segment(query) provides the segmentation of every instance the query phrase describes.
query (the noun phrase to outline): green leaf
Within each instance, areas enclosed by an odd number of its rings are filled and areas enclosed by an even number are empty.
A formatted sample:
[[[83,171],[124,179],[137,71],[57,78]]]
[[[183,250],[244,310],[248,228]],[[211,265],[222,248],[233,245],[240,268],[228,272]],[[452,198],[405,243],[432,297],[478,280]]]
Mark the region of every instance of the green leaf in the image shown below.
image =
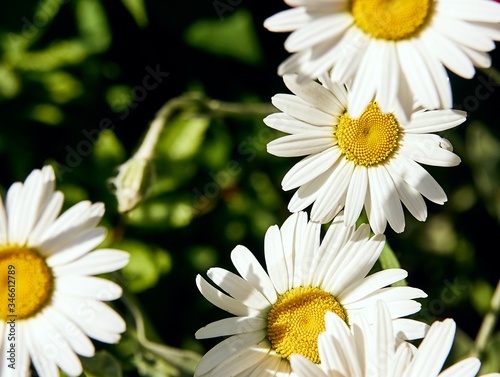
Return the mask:
[[[154,286],[160,277],[171,269],[171,259],[169,253],[165,250],[136,240],[126,239],[112,246],[130,253],[130,262],[122,270],[125,281],[128,289],[133,292],[141,292]]]
[[[193,376],[195,369],[201,358],[201,355],[191,350],[171,347],[157,341],[153,341],[148,337],[152,329],[147,317],[143,314],[137,301],[133,296],[125,295],[125,303],[132,314],[135,322],[135,326],[129,326],[129,333],[134,333],[140,346],[140,352],[136,352],[134,360],[140,375],[144,377],[189,377]]]
[[[477,280],[472,283],[473,285],[472,289],[470,290],[471,294],[471,300],[473,306],[480,315],[484,316],[490,309],[490,304],[494,289],[487,281],[481,280]]]
[[[382,269],[401,268],[399,261],[387,241],[384,246],[383,250],[379,258],[379,261],[381,265]],[[406,280],[402,280],[392,284],[392,286],[407,286]]]
[[[186,198],[165,196],[148,199],[141,205],[130,212],[128,218],[130,225],[160,230],[160,229],[175,228],[183,227],[189,225],[196,214],[196,211],[193,207],[191,196]]]
[[[103,129],[105,130],[100,131],[99,136],[96,142],[93,147],[93,159],[100,164],[104,164],[107,166],[114,166],[125,159],[126,151],[120,140],[116,137],[115,133],[111,130]]]
[[[219,20],[198,20],[188,28],[185,35],[185,39],[188,44],[192,46],[213,54],[232,58],[248,64],[258,65],[262,60],[262,52],[256,36],[252,19],[250,12],[244,9],[239,9],[229,16],[225,18],[223,22]]]
[[[86,377],[122,377],[122,370],[120,362],[115,359],[109,352],[103,350],[97,352],[93,357],[89,358],[80,357],[84,371]]]
[[[210,124],[210,118],[184,113],[181,114],[166,124],[156,149],[157,153],[162,157],[175,161],[184,160],[191,158],[198,153],[200,147],[204,140],[206,130]]]
[[[76,2],[76,19],[79,30],[85,45],[91,53],[96,53],[106,51],[112,40],[105,11],[102,6],[99,0],[81,0]]]
[[[139,27],[143,28],[148,25],[148,19],[145,5],[144,0],[122,0],[122,2],[127,9],[133,17]]]

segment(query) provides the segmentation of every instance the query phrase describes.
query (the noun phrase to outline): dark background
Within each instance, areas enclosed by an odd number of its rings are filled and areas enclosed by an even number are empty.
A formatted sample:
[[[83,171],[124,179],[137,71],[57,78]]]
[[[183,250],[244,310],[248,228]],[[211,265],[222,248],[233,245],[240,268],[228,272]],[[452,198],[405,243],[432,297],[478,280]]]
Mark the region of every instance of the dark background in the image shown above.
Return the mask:
[[[168,125],[156,159],[159,183],[150,197],[131,218],[120,217],[108,181],[118,165],[131,156],[158,109],[168,100],[196,90],[208,98],[235,103],[268,104],[274,94],[288,91],[276,73],[278,65],[288,56],[282,45],[287,34],[271,33],[262,27],[264,19],[288,7],[281,1],[220,1],[144,1],[147,23],[140,27],[133,14],[121,1],[67,0],[51,20],[35,17],[58,1],[19,1],[0,4],[0,164],[0,186],[6,189],[14,181],[24,179],[31,170],[49,162],[59,168],[59,187],[67,197],[67,206],[84,199],[105,202],[107,210],[103,225],[109,228],[108,245],[133,252],[133,264],[117,277],[138,301],[150,326],[149,335],[162,344],[203,353],[220,340],[195,341],[193,332],[210,322],[227,316],[204,299],[195,287],[195,276],[216,265],[234,271],[228,255],[235,245],[244,244],[262,260],[264,232],[270,225],[282,223],[289,214],[286,205],[293,192],[281,192],[280,180],[295,161],[267,155],[265,144],[279,135],[267,129],[262,121],[265,114],[221,117],[191,108],[184,111],[189,117],[209,119],[207,128],[197,133],[198,149],[180,158],[174,153],[181,143],[196,143],[179,135],[185,125],[192,131],[190,122],[180,123],[170,134]],[[406,211],[407,228],[401,235],[387,230],[387,239],[403,268],[409,271],[408,283],[429,293],[421,313],[415,316],[429,323],[452,316],[460,329],[455,357],[460,359],[471,347],[499,277],[498,264],[493,261],[497,252],[500,209],[499,169],[500,153],[497,108],[499,101],[498,87],[492,84],[484,91],[491,74],[480,70],[471,81],[451,75],[455,107],[469,111],[467,122],[445,133],[463,162],[456,168],[427,168],[447,192],[449,200],[443,207],[428,202],[429,217],[425,223],[416,222]],[[133,356],[134,335],[126,333],[124,346],[103,346],[121,365],[127,375],[138,375],[137,364],[148,363],[150,376],[155,368],[148,355]],[[169,73],[155,89],[146,92],[145,98],[137,98],[149,68]],[[97,136],[104,118],[113,122],[105,140],[89,140],[83,131]],[[498,363],[487,356],[484,364],[491,371],[500,371]],[[9,42],[25,38],[30,47],[20,50]],[[116,306],[128,320],[132,319],[125,304],[119,301]],[[491,346],[492,354],[500,349],[500,338],[497,332]],[[493,67],[500,65],[497,50],[492,52]],[[60,43],[76,42],[81,52]],[[200,208],[200,192],[210,199]],[[478,100],[478,86],[488,96]],[[194,35],[210,35],[196,43]],[[224,11],[215,7],[221,3],[228,5]],[[49,112],[39,114],[40,105]]]

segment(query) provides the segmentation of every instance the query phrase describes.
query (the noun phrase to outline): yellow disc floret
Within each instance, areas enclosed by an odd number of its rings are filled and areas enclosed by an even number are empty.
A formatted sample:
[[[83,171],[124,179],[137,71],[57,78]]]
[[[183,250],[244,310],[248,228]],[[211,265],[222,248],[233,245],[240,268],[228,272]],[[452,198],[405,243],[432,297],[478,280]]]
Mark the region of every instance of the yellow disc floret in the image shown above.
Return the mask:
[[[14,247],[8,247],[0,248],[0,320],[7,320],[8,318],[25,319],[35,315],[49,303],[54,289],[54,279],[50,269],[43,258],[35,250],[25,247],[12,246]]]
[[[289,359],[291,355],[295,353],[300,354],[316,363],[320,362],[317,342],[319,334],[326,330],[324,318],[326,313],[330,311],[335,313],[341,317],[344,321],[347,321],[347,316],[343,308],[334,296],[318,288],[312,287],[299,287],[292,289],[281,295],[273,306],[268,315],[267,334],[274,350],[284,358]]]
[[[338,145],[347,159],[353,161],[356,165],[371,166],[382,163],[392,156],[399,146],[400,130],[399,124],[393,114],[383,114],[376,103],[370,103],[360,117],[356,119],[352,119],[347,112],[340,116],[339,121],[335,132],[337,139]]]
[[[350,9],[357,26],[366,33],[377,39],[391,40],[396,41],[413,37],[421,30],[429,19],[432,12],[432,0],[351,0]]]

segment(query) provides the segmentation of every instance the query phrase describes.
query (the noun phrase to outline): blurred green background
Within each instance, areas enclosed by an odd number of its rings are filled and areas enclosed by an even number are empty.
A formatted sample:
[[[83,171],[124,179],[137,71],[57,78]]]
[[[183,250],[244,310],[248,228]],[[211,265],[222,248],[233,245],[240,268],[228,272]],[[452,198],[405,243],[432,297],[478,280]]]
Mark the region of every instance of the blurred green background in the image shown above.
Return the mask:
[[[214,320],[228,316],[208,303],[197,290],[194,277],[217,265],[234,271],[228,255],[236,244],[246,245],[262,261],[264,233],[270,225],[282,223],[289,215],[286,205],[293,192],[281,192],[280,180],[295,161],[268,155],[265,144],[279,135],[261,121],[272,110],[270,99],[275,93],[288,92],[277,72],[278,64],[288,56],[282,45],[287,34],[270,33],[262,27],[264,19],[288,7],[281,1],[216,0],[175,2],[138,0],[24,0],[0,3],[0,184],[4,192],[13,181],[23,180],[31,170],[52,163],[58,174],[58,188],[66,194],[66,207],[85,199],[105,202],[107,210],[103,224],[110,230],[106,245],[130,251],[132,261],[121,273],[110,276],[125,286],[125,299],[113,303],[130,325],[119,345],[98,344],[99,356],[85,362],[87,376],[190,376],[190,365],[220,339],[196,341],[194,331]],[[496,71],[482,71],[469,81],[450,74],[456,108],[468,111],[468,122],[442,134],[451,141],[463,163],[453,168],[427,168],[448,193],[449,200],[443,207],[428,202],[429,218],[423,224],[406,215],[407,225],[404,233],[387,232],[388,244],[409,276],[406,282],[429,293],[421,312],[414,317],[429,323],[452,316],[460,327],[450,362],[461,358],[470,351],[499,278],[497,258],[500,211],[500,136],[497,111],[500,95]],[[162,134],[155,155],[156,179],[147,200],[125,217],[120,215],[108,180],[116,174],[116,168],[133,154],[155,114],[167,101],[187,94],[245,106],[233,115],[207,109],[205,99],[175,111]],[[483,372],[500,371],[500,336],[498,324],[483,359]],[[147,337],[157,345],[143,341],[132,315],[134,309],[145,322]],[[493,66],[500,67],[499,52],[492,52]],[[192,352],[179,357],[175,348]]]

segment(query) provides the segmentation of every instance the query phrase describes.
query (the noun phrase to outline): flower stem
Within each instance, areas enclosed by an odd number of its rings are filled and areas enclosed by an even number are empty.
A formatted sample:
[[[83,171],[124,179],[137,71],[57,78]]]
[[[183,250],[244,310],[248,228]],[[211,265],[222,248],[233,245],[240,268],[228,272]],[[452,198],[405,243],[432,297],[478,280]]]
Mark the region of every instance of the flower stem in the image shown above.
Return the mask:
[[[481,325],[476,338],[473,350],[474,355],[480,358],[484,353],[486,349],[489,340],[494,330],[500,311],[500,279],[491,300],[490,305],[490,309],[484,318]]]

